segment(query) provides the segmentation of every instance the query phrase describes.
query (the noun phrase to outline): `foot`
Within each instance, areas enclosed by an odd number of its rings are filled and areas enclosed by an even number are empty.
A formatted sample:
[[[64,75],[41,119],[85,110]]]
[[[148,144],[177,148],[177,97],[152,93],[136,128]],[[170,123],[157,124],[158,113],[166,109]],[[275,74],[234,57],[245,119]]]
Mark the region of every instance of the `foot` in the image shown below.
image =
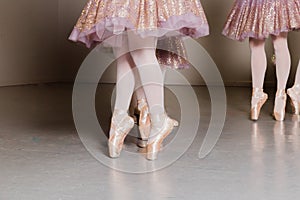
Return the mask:
[[[138,122],[139,130],[141,138],[139,138],[137,142],[137,146],[141,148],[146,148],[148,141],[148,137],[149,139],[151,125],[150,118],[149,110],[148,105],[145,98],[140,100],[138,100],[138,105],[137,109],[139,114],[139,118]],[[178,126],[180,124],[176,120],[169,118],[169,119],[173,120],[174,124],[174,126]]]
[[[150,121],[149,110],[148,105],[146,99],[141,99],[139,100],[138,101],[138,107],[137,107],[139,114],[139,118],[138,122],[139,132],[141,137],[142,138],[138,139],[137,145],[142,148],[144,148],[146,147],[148,138],[150,134],[150,129],[151,125]]]
[[[287,92],[291,100],[291,104],[293,108],[293,113],[297,115],[300,115],[300,85],[296,85],[291,88],[287,90]]]
[[[285,90],[278,90],[276,93],[274,108],[274,114],[273,112],[274,118],[278,121],[283,121],[285,117],[285,112],[287,96],[285,92]]]
[[[158,127],[155,122],[151,127],[151,135],[153,135],[153,136],[149,138],[147,146],[147,159],[149,160],[153,160],[157,159],[158,152],[160,151],[163,140],[171,133],[173,129],[175,124],[174,120],[173,120],[166,115],[167,114],[162,114],[160,118],[159,116],[158,123],[162,124],[162,125]]]
[[[109,155],[111,158],[115,158],[119,157],[123,146],[124,140],[125,138],[133,127],[134,125],[134,121],[132,117],[128,116],[127,111],[115,110],[112,118],[109,136],[108,145],[109,151]]]
[[[268,99],[268,95],[267,94],[263,92],[263,89],[257,88],[253,88],[251,103],[251,120],[255,121],[258,120],[260,113],[260,111],[262,107],[267,100]]]

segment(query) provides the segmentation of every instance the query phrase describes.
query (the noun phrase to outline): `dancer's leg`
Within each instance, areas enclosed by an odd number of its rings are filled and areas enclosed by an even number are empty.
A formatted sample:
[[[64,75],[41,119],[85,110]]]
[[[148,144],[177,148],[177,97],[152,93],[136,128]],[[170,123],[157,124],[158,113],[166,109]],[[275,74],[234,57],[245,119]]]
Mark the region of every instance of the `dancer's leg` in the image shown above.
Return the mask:
[[[249,42],[251,51],[251,62],[252,78],[252,82],[253,88],[258,88],[262,89],[263,87],[265,75],[267,67],[266,55],[265,50],[265,40],[259,40],[251,38],[250,38]]]
[[[129,53],[125,52],[129,49],[126,48],[127,40],[123,39],[124,45],[123,43],[122,47],[114,48],[114,53],[117,59],[117,73],[116,96],[116,100],[113,114],[111,122],[108,145],[109,149],[109,156],[113,158],[119,157],[121,152],[124,140],[126,136],[133,127],[134,125],[134,121],[128,114],[129,105],[131,100],[134,89],[135,81],[134,75],[132,70],[130,61],[131,57]]]
[[[299,62],[296,74],[295,81],[295,82],[292,88],[288,89],[288,94],[290,97],[292,101],[292,106],[294,110],[294,114],[300,115],[300,59]]]
[[[152,37],[142,38],[133,33],[129,33],[129,45],[132,57],[138,69],[147,99],[150,110],[151,124],[151,129],[147,147],[147,159],[152,160],[157,159],[157,154],[160,149],[161,144],[165,137],[170,134],[174,126],[174,121],[167,117],[165,113],[164,104],[164,98],[163,77],[161,69],[156,57],[156,38]]]
[[[286,100],[287,98],[285,88],[286,90],[286,87],[290,71],[291,63],[290,53],[288,48],[287,37],[287,33],[282,33],[278,36],[272,36],[274,47],[276,58],[276,64],[277,86],[277,90],[275,99],[274,112],[274,116],[276,120],[280,121],[284,120],[285,114]]]
[[[135,76],[136,78],[136,85],[140,86],[142,87],[135,88],[134,95],[134,96],[138,102],[138,100],[146,99],[145,91],[144,90],[142,86],[141,81],[139,76]],[[163,77],[163,81],[164,81],[166,72],[166,67],[161,67],[161,69]]]
[[[150,134],[150,118],[147,100],[146,97],[144,90],[142,86],[139,74],[136,74],[136,86],[139,87],[135,90],[132,102],[132,105],[137,105],[137,107],[139,111],[139,121],[138,119],[139,125],[139,130],[141,138],[138,142],[137,144],[138,146],[143,148],[147,146],[147,142]],[[164,77],[166,70],[165,66],[164,68],[163,66],[161,69]],[[176,120],[177,124],[178,126],[178,122]]]
[[[127,111],[129,107],[135,85],[135,78],[132,67],[133,65],[134,67],[133,62],[131,58],[130,53],[128,53],[128,47],[127,42],[124,38],[123,46],[121,47],[116,47],[113,49],[115,57],[117,58],[117,77],[116,92],[116,96],[115,109]]]
[[[290,53],[288,48],[287,37],[287,33],[283,33],[278,36],[272,36],[274,47],[276,58],[276,64],[277,84],[277,90],[285,90],[289,75],[290,71],[291,63]]]
[[[141,80],[149,106],[151,115],[162,114],[164,113],[164,98],[163,77],[162,72],[159,64],[157,60],[155,52],[156,52],[156,38],[152,37],[142,38],[134,33],[128,33],[129,43],[129,48],[131,52],[131,55],[138,69]]]
[[[266,55],[264,45],[265,47],[265,40],[259,40],[251,38],[250,37],[249,41],[251,52],[251,61],[252,79],[252,83],[253,89],[251,101],[251,119],[254,120],[258,120],[261,108],[266,101],[268,97],[263,91],[263,87],[266,70],[267,66]]]
[[[300,88],[300,59],[299,61],[298,68],[297,69],[295,81],[294,86],[299,86]]]

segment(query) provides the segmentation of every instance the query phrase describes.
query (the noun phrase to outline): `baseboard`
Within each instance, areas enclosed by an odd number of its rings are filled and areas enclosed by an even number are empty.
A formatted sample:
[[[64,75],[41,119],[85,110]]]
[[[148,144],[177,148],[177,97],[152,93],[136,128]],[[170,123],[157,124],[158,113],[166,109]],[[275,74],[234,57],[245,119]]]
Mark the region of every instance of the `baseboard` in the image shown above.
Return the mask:
[[[39,81],[21,82],[3,83],[1,84],[0,82],[0,87],[9,87],[22,86],[31,85],[50,84],[72,84],[75,82],[72,80],[51,80],[47,81]],[[227,87],[251,87],[252,83],[247,81],[245,82],[224,82],[224,86]],[[277,83],[269,81],[271,82],[265,82],[264,86],[267,87],[275,87]],[[192,86],[206,86],[207,84],[203,82],[198,82],[200,83],[189,84]],[[177,86],[175,85],[182,86],[187,85],[185,84],[168,83],[166,83],[168,84],[166,85],[170,85]],[[216,83],[209,83],[210,86],[220,86],[220,84]],[[100,82],[100,84],[116,84],[113,82]]]

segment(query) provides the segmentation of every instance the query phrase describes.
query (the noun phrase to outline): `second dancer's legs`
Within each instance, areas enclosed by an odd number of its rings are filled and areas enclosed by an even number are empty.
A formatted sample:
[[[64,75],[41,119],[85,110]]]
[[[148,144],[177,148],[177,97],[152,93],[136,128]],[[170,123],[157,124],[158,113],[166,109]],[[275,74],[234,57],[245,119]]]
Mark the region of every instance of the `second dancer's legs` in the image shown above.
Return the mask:
[[[282,33],[278,36],[272,36],[274,48],[275,49],[276,61],[277,88],[274,110],[274,116],[276,120],[280,121],[284,120],[285,113],[286,99],[286,95],[285,90],[290,70],[290,55],[287,42],[287,33]],[[251,38],[249,41],[251,50],[251,65],[252,71],[253,89],[251,105],[251,120],[257,120],[262,106],[267,99],[267,95],[263,91],[263,86],[267,64],[266,60],[266,56],[264,47],[265,41]]]

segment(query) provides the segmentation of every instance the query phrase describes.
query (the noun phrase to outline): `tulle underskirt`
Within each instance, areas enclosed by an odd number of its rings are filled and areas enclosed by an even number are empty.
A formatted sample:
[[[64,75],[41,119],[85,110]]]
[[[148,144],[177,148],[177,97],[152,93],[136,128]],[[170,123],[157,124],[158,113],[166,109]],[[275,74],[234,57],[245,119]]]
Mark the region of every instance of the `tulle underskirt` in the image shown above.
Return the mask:
[[[69,38],[71,40],[76,42],[78,41],[83,43],[88,47],[94,46],[99,43],[105,42],[111,46],[119,46],[121,42],[116,39],[115,35],[122,34],[127,31],[134,31],[142,37],[146,37],[151,36],[159,38],[159,39],[169,35],[174,35],[178,34],[190,36],[196,38],[208,35],[209,33],[209,28],[205,14],[201,4],[199,0],[193,0],[189,1],[181,0],[126,0],[113,1],[97,0],[89,0],[82,12]]]

